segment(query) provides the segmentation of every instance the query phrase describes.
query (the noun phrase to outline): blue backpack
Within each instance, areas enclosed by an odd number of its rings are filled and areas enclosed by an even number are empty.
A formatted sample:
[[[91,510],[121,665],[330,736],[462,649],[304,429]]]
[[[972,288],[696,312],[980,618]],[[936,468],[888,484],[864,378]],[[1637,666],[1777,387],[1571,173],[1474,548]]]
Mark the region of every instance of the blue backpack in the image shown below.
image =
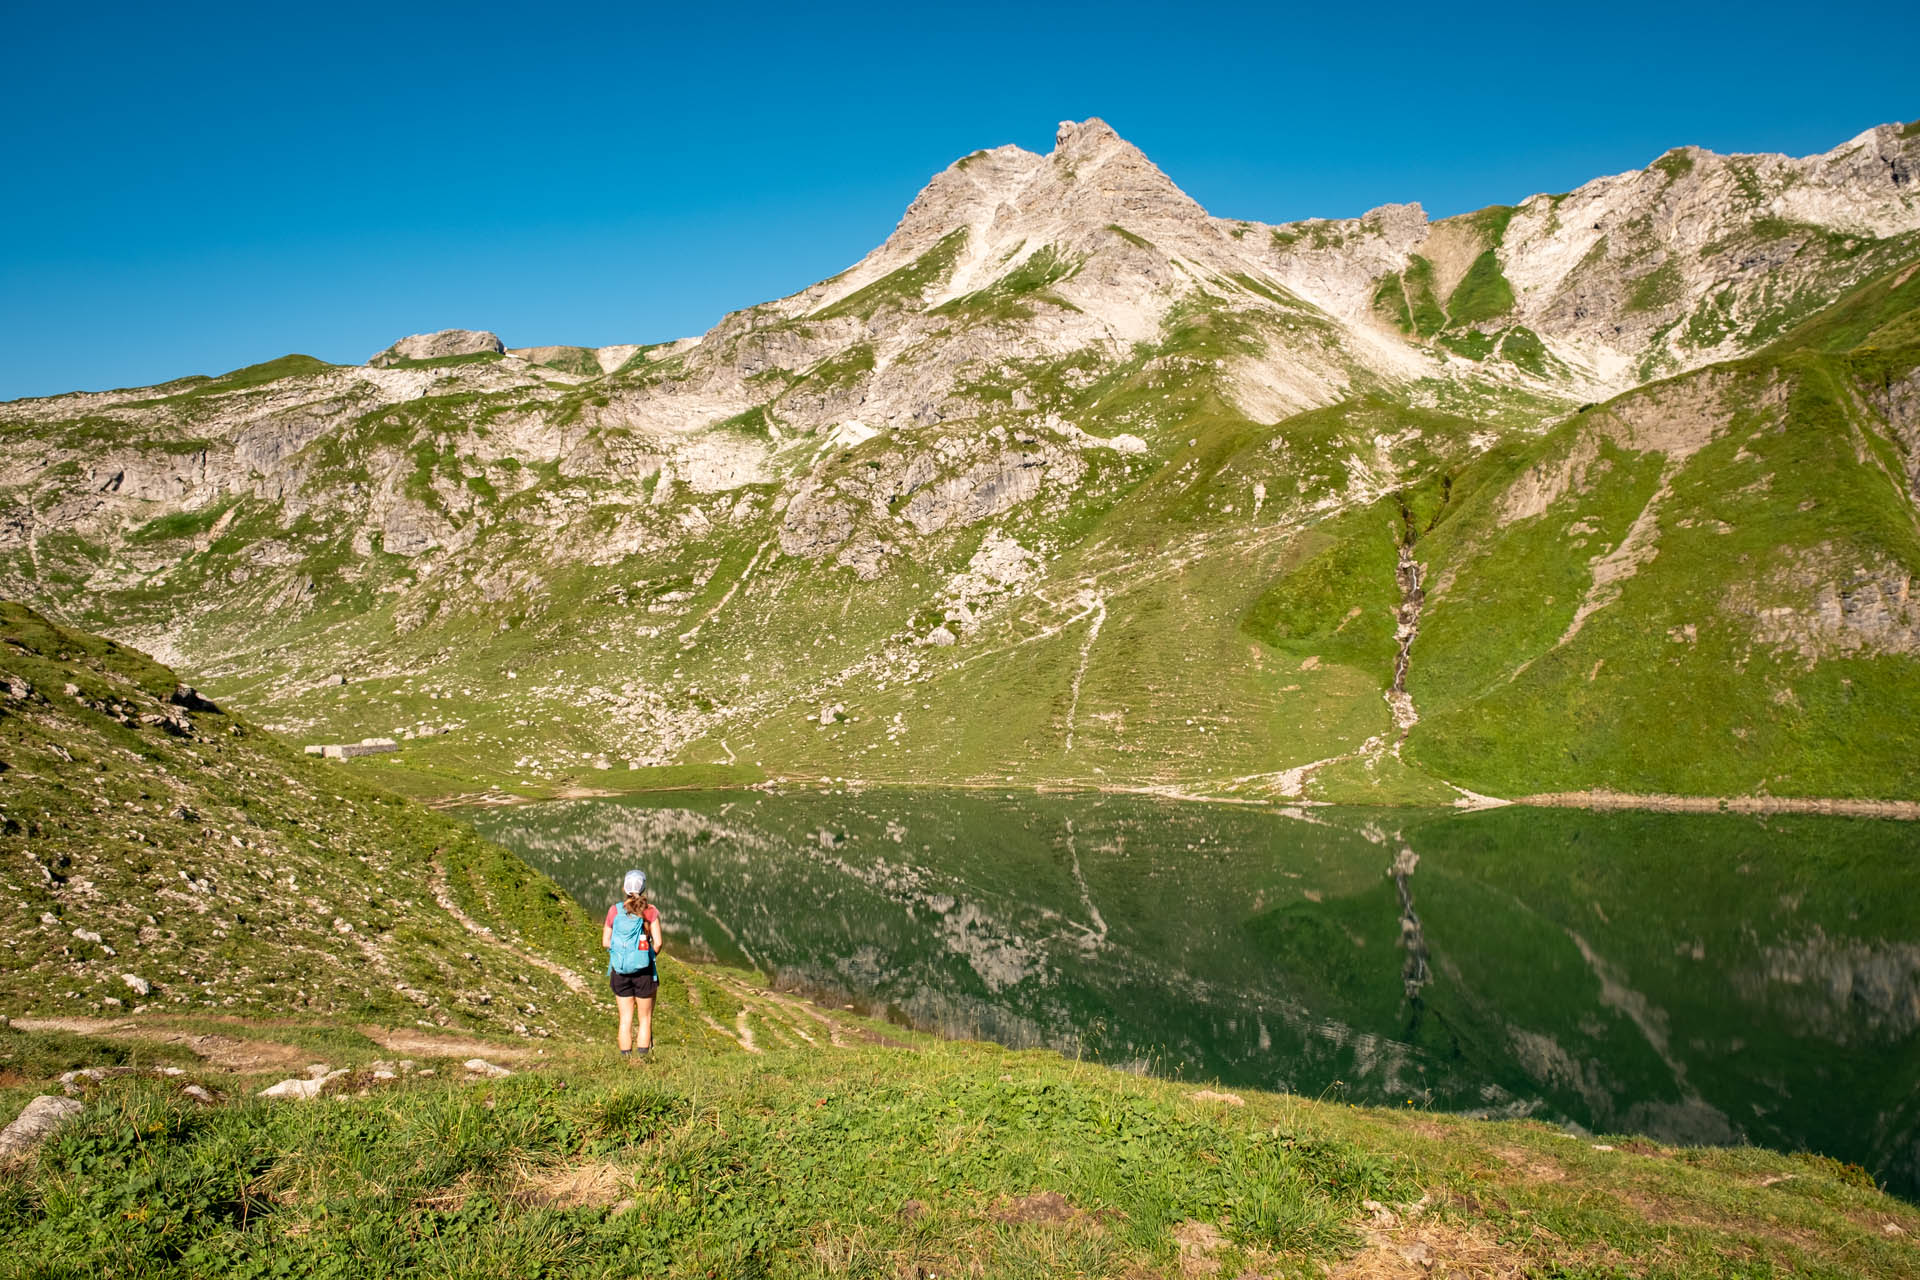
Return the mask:
[[[643,971],[653,964],[651,944],[644,917],[632,916],[622,906],[617,912],[612,928],[610,950],[609,973],[631,974]]]

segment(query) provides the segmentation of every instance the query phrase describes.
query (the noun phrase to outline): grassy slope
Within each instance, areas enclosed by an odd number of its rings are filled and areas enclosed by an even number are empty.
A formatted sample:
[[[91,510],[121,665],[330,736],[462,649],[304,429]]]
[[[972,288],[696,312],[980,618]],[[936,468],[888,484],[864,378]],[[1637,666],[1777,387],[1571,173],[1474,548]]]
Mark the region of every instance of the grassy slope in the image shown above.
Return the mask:
[[[1320,1274],[1322,1262],[1370,1275],[1423,1248],[1447,1264],[1575,1275],[1915,1275],[1920,1216],[1825,1159],[1572,1140],[1537,1125],[1483,1123],[1249,1093],[1241,1105],[1044,1054],[933,1040],[770,994],[745,975],[668,962],[655,1060],[627,1065],[604,1048],[607,1011],[555,988],[530,955],[588,967],[593,927],[542,878],[439,816],[377,794],[218,712],[190,711],[191,738],[42,699],[70,681],[91,701],[145,713],[174,691],[172,674],[129,650],[60,629],[9,605],[0,665],[21,696],[4,703],[9,891],[60,918],[51,933],[31,910],[10,916],[4,1000],[16,1022],[0,1029],[0,1115],[11,1115],[74,1067],[132,1068],[76,1088],[85,1115],[0,1188],[0,1248],[8,1275],[390,1274],[496,1275],[995,1275]],[[142,1012],[52,1025],[20,1016],[64,984],[98,998],[122,965],[160,976]],[[467,910],[492,922],[507,942],[474,938],[422,903],[428,848],[441,847]],[[315,1059],[348,1071],[333,1103],[265,1103],[253,1093]],[[489,988],[550,1005],[546,1038],[516,1036],[511,1023],[534,1015],[466,998]],[[508,1080],[465,1081],[456,1063],[477,1051],[522,1069]],[[252,891],[248,872],[263,864],[300,882],[302,898]],[[310,893],[357,926],[353,936],[311,923]],[[84,921],[121,953],[105,958],[61,932]],[[424,1007],[387,990],[396,972],[430,993]],[[404,1055],[436,1076],[374,1077]],[[95,1009],[86,998],[53,1001],[65,1015]],[[152,810],[190,805],[192,822]],[[175,889],[181,870],[208,887]]]
[[[1914,764],[1920,696],[1910,655],[1836,646],[1814,657],[1759,634],[1754,615],[1764,608],[1810,609],[1818,585],[1848,593],[1883,565],[1907,575],[1920,567],[1920,533],[1897,442],[1862,394],[1920,363],[1910,321],[1920,306],[1920,280],[1873,282],[1818,321],[1750,360],[1695,372],[1578,415],[1531,447],[1498,449],[1454,477],[1452,508],[1420,545],[1434,588],[1415,650],[1411,688],[1425,716],[1411,743],[1416,760],[1445,776],[1497,793],[1596,786],[1645,792],[1906,797],[1920,789]],[[1640,519],[1652,554],[1615,583],[1619,593],[1565,640],[1578,608],[1597,599],[1589,559],[1617,549]],[[1582,453],[1592,458],[1583,476],[1537,515],[1508,519],[1504,504],[1523,473],[1560,474]],[[1699,426],[1698,451],[1681,457],[1650,442],[1645,424]],[[1711,749],[1670,752],[1664,744],[1682,741]]]
[[[1268,425],[1248,421],[1213,393],[1207,372],[1183,370],[1176,419],[1160,422],[1152,460],[1130,470],[1111,495],[1060,512],[1018,512],[1006,526],[1027,545],[1058,546],[1041,585],[957,649],[922,651],[924,669],[913,683],[850,689],[848,722],[823,729],[800,714],[763,722],[729,739],[732,749],[768,768],[908,781],[950,780],[1177,786],[1219,790],[1348,751],[1391,725],[1382,694],[1392,674],[1393,549],[1401,522],[1397,501],[1383,497],[1331,522],[1309,514],[1313,504],[1363,488],[1390,489],[1394,476],[1429,477],[1466,451],[1474,420],[1369,397]],[[1367,541],[1371,581],[1347,576],[1338,600],[1317,600],[1312,623],[1274,613],[1283,582],[1349,534]],[[1088,389],[1066,407],[1093,430],[1129,430],[1143,394],[1158,407],[1169,390],[1146,371]],[[1391,769],[1341,786],[1347,798],[1404,799],[1452,797],[1444,788]]]
[[[810,774],[911,781],[1166,786],[1211,792],[1270,791],[1295,769],[1308,796],[1386,802],[1451,798],[1444,780],[1502,794],[1591,786],[1649,791],[1913,796],[1909,657],[1834,657],[1805,666],[1743,633],[1753,602],[1792,605],[1790,552],[1818,548],[1845,573],[1867,558],[1915,566],[1912,509],[1883,478],[1898,456],[1859,392],[1913,349],[1917,282],[1887,275],[1787,332],[1764,354],[1645,389],[1535,436],[1567,407],[1547,397],[1468,380],[1379,389],[1356,369],[1352,400],[1267,424],[1235,411],[1225,367],[1313,317],[1261,315],[1209,292],[1175,315],[1163,339],[1117,362],[1086,352],[1055,361],[981,361],[966,416],[913,432],[913,449],[1027,432],[1049,411],[1095,435],[1136,434],[1145,454],[1082,451],[1088,475],[991,521],[1040,555],[1038,579],[948,651],[912,645],[940,621],[944,585],[979,545],[985,524],[919,536],[884,518],[867,527],[896,548],[879,579],[777,554],[779,489],[758,484],[718,497],[669,488],[640,471],[590,480],[559,466],[481,460],[462,450],[524,414],[567,424],[638,379],[674,377],[671,359],[595,384],[477,395],[451,376],[424,399],[372,413],[302,450],[306,498],[396,485],[474,543],[435,573],[310,515],[291,523],[258,498],[149,522],[112,545],[50,535],[8,553],[13,577],[74,605],[77,624],[168,641],[215,693],[311,742],[434,727],[394,757],[355,764],[353,772],[418,795],[496,787],[529,795]],[[1556,643],[1592,587],[1591,557],[1618,544],[1660,486],[1667,455],[1625,439],[1617,410],[1688,399],[1732,379],[1713,439],[1676,469],[1657,510],[1657,551],[1565,646]],[[1410,687],[1424,719],[1397,754],[1384,692],[1393,671],[1394,546],[1412,532],[1434,593],[1415,647]],[[1521,475],[1565,459],[1591,437],[1604,455],[1576,490],[1538,517],[1501,524],[1502,495]],[[833,454],[817,440],[788,440],[774,470],[852,484],[904,446],[888,436]],[[857,313],[906,306],[951,266],[956,240],[858,295]],[[836,383],[864,372],[775,370],[756,430],[779,417],[777,384]],[[170,452],[193,446],[207,396],[185,396]],[[1690,761],[1654,746],[1674,727],[1713,747]],[[595,426],[579,448],[614,453],[634,442]],[[111,422],[68,423],[71,443],[113,438]],[[1777,382],[1793,391],[1770,419],[1757,407]],[[822,730],[816,712],[838,701],[849,719]],[[955,325],[995,323],[958,308]]]
[[[1851,388],[1906,358],[1916,282],[1886,275],[1756,357],[1622,398],[1653,418],[1719,415],[1707,445],[1681,463],[1658,509],[1657,551],[1567,645],[1556,644],[1593,585],[1588,558],[1617,545],[1660,487],[1666,456],[1601,429],[1603,457],[1585,487],[1537,518],[1502,527],[1493,513],[1516,476],[1564,457],[1598,418],[1583,417],[1536,441],[1523,436],[1474,460],[1467,442],[1487,421],[1485,408],[1452,417],[1371,396],[1267,426],[1247,421],[1212,393],[1208,364],[1247,339],[1231,322],[1205,311],[1144,361],[1058,395],[1058,409],[1097,433],[1148,428],[1151,452],[1067,501],[1016,511],[1002,524],[1028,545],[1051,549],[1043,588],[951,653],[924,651],[913,681],[828,686],[685,749],[683,763],[917,781],[1025,781],[1257,790],[1281,771],[1331,760],[1305,782],[1308,793],[1348,800],[1401,801],[1449,797],[1434,776],[1503,794],[1591,785],[1641,791],[1886,796],[1914,794],[1907,657],[1832,657],[1814,664],[1753,644],[1746,614],[1726,594],[1743,583],[1797,603],[1777,584],[1796,549],[1816,548],[1845,567],[1863,557],[1917,565],[1910,507],[1881,476],[1898,458]],[[964,536],[936,541],[879,583],[843,583],[826,567],[777,562],[744,588],[696,649],[671,654],[684,689],[737,697],[741,673],[796,692],[920,617],[929,596],[975,545]],[[1394,545],[1412,531],[1435,593],[1415,649],[1411,690],[1425,718],[1401,758],[1360,749],[1391,726],[1382,694],[1393,670]],[[722,564],[687,613],[712,604],[764,535],[750,528],[700,550]],[[1295,514],[1370,481],[1389,495],[1329,522]],[[1649,747],[1676,723],[1719,748],[1689,761]],[[581,653],[566,633],[598,627],[571,606],[544,628],[553,655]],[[823,730],[811,720],[818,701],[849,700],[849,721]],[[585,735],[587,718],[556,707],[552,724]],[[1693,403],[1698,388],[1733,379],[1707,410]],[[573,770],[576,784],[651,782]],[[1792,394],[1762,413],[1768,390],[1785,378]],[[1678,649],[1666,633],[1691,625],[1699,638]],[[1274,515],[1251,519],[1258,482]],[[429,743],[414,754],[429,760],[456,747]],[[1849,431],[1880,441],[1862,457]],[[1046,371],[1030,370],[1030,386],[1056,386]]]
[[[594,1044],[552,1045],[534,1067],[504,1081],[460,1083],[438,1059],[436,1079],[371,1080],[376,1050],[330,1046],[329,1063],[354,1069],[339,1103],[272,1104],[247,1096],[270,1075],[228,1075],[191,1062],[182,1078],[127,1076],[84,1087],[88,1113],[0,1191],[0,1237],[18,1275],[437,1274],[528,1276],[1267,1275],[1413,1275],[1409,1254],[1459,1275],[1842,1277],[1920,1275],[1920,1213],[1865,1186],[1859,1174],[1822,1158],[1742,1150],[1674,1149],[1632,1139],[1570,1139],[1538,1123],[1492,1123],[1247,1092],[1243,1105],[1208,1100],[1190,1085],[1147,1080],[1038,1053],[884,1033],[834,1014],[841,1044],[828,1043],[821,1019],[714,970],[670,975],[655,1059],[634,1067]],[[18,1075],[122,1056],[144,1045],[0,1031],[0,1051]],[[749,1053],[695,1021],[703,1011],[725,1021],[736,1004],[758,1029],[760,1052]],[[206,1107],[180,1093],[190,1079],[222,1095]]]
[[[577,906],[502,850],[476,838],[467,826],[368,787],[220,711],[176,708],[174,674],[131,649],[53,625],[20,605],[0,604],[0,673],[25,695],[0,699],[0,884],[7,894],[6,950],[0,954],[0,1010],[48,1017],[175,1013],[363,1018],[498,1032],[521,1025],[535,1036],[577,1026],[586,1004],[547,973],[528,967],[513,945],[534,941],[573,966],[592,966]],[[495,939],[478,939],[435,903],[433,865],[438,858],[456,902],[497,931]],[[176,716],[185,733],[141,721],[162,714]],[[152,991],[140,998],[123,975],[144,978]]]
[[[433,606],[423,627],[382,584],[420,586],[392,556],[359,563],[321,539],[303,564],[321,586],[319,600],[289,612],[248,583],[237,592],[224,582],[236,557],[269,532],[264,513],[243,514],[205,551],[188,550],[152,587],[119,596],[101,626],[158,622],[181,596],[201,591],[228,601],[188,622],[183,648],[217,649],[264,614],[276,617],[274,644],[213,672],[213,686],[264,713],[303,724],[309,740],[359,737],[449,716],[432,691],[455,694],[458,732],[408,743],[403,760],[355,767],[420,793],[492,784],[525,791],[659,781],[652,771],[592,771],[594,756],[622,757],[599,705],[578,690],[643,682],[672,710],[740,703],[765,689],[777,711],[746,707],[735,727],[680,752],[680,763],[705,768],[734,754],[747,781],[766,771],[820,771],[858,760],[863,770],[902,779],[1007,776],[1093,781],[1120,773],[1184,784],[1305,763],[1367,737],[1385,723],[1378,671],[1298,670],[1305,651],[1274,661],[1238,630],[1239,618],[1275,572],[1301,552],[1292,523],[1253,515],[1255,484],[1270,491],[1269,514],[1323,500],[1357,482],[1356,459],[1383,466],[1373,435],[1440,424],[1433,443],[1412,449],[1421,466],[1465,438],[1471,424],[1371,400],[1276,428],[1246,421],[1215,393],[1214,361],[1246,347],[1245,321],[1203,307],[1178,324],[1167,342],[1076,391],[1064,367],[1021,370],[1021,381],[1095,432],[1146,431],[1155,443],[1142,460],[1087,451],[1091,479],[1073,494],[1014,511],[1001,524],[1017,538],[1056,557],[1035,596],[1053,600],[1092,580],[1114,599],[1100,642],[1080,662],[1086,636],[1043,602],[1021,605],[986,641],[1011,653],[927,653],[925,677],[891,702],[862,700],[844,742],[806,732],[814,688],[908,628],[932,625],[939,587],[979,543],[977,527],[928,539],[878,582],[857,583],[829,564],[767,559],[693,646],[673,640],[718,604],[775,530],[771,517],[726,522],[700,540],[605,567],[556,565],[510,517],[495,524],[483,559],[503,572],[542,561],[533,600],[490,605],[466,595]],[[394,417],[435,432],[493,413],[446,398],[388,413],[320,450],[325,483],[351,483],[386,444]],[[288,663],[318,651],[348,654],[349,686],[288,685]],[[206,530],[197,526],[138,531],[159,557]],[[537,511],[553,492],[547,483],[503,501],[503,518]],[[830,465],[854,473],[891,445],[879,439]],[[1066,734],[1077,672],[1086,706],[1070,753]],[[610,491],[577,520],[584,533],[621,499]],[[910,722],[903,741],[873,736],[899,712]],[[981,730],[952,753],[949,720]],[[449,652],[461,658],[443,677],[424,670]],[[1006,714],[976,718],[984,693]],[[990,415],[960,432],[1012,426]],[[678,518],[693,502],[677,497],[661,519]]]

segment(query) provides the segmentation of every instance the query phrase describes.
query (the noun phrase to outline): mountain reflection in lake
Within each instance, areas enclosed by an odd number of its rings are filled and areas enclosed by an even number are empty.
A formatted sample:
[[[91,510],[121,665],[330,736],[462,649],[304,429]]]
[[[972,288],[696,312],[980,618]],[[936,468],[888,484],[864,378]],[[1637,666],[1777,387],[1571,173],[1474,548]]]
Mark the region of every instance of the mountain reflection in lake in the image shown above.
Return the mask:
[[[1908,1196],[1920,1186],[1920,828],[1892,822],[1508,809],[1472,814],[1398,810],[1277,810],[1127,797],[891,791],[853,795],[720,793],[559,802],[471,815],[479,829],[547,871],[597,915],[628,865],[646,867],[669,934],[685,950],[760,969],[781,985],[826,993],[929,1029],[1063,1052],[1167,1076],[1501,1116],[1523,1115],[1686,1143],[1755,1143],[1855,1160]]]

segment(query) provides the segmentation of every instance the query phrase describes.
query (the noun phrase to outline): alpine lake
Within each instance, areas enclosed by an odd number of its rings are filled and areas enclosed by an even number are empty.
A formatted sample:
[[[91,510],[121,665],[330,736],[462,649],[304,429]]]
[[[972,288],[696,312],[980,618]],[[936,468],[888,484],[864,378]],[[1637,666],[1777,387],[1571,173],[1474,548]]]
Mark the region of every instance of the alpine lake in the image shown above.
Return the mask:
[[[550,874],[596,916],[615,898],[626,867],[647,869],[670,952],[760,970],[777,985],[928,1030],[1059,1052],[1152,1074],[1363,1103],[1537,1119],[1592,1133],[1637,1133],[1680,1144],[1750,1144],[1818,1152],[1863,1166],[1898,1195],[1920,1196],[1920,824],[1840,818],[1601,812],[1511,806],[1478,812],[1242,806],[1111,795],[873,789],[857,792],[689,792],[554,802],[467,814],[480,830]]]

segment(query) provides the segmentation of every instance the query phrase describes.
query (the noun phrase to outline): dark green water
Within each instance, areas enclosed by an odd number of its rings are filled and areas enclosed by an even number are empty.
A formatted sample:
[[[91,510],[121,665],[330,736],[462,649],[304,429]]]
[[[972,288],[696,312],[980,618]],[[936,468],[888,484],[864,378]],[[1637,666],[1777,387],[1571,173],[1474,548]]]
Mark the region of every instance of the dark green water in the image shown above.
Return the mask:
[[[1152,1073],[1362,1101],[1548,1120],[1687,1143],[1749,1143],[1822,1152],[1862,1164],[1900,1193],[1920,1192],[1920,826],[1847,819],[1596,813],[1513,808],[1481,813],[1321,810],[1303,813],[1123,797],[876,791],[858,795],[728,793],[564,802],[473,815],[478,827],[553,875],[591,910],[605,909],[626,866],[647,868],[669,937],[688,952],[760,969],[782,985],[824,993],[927,1029],[1061,1051]]]

